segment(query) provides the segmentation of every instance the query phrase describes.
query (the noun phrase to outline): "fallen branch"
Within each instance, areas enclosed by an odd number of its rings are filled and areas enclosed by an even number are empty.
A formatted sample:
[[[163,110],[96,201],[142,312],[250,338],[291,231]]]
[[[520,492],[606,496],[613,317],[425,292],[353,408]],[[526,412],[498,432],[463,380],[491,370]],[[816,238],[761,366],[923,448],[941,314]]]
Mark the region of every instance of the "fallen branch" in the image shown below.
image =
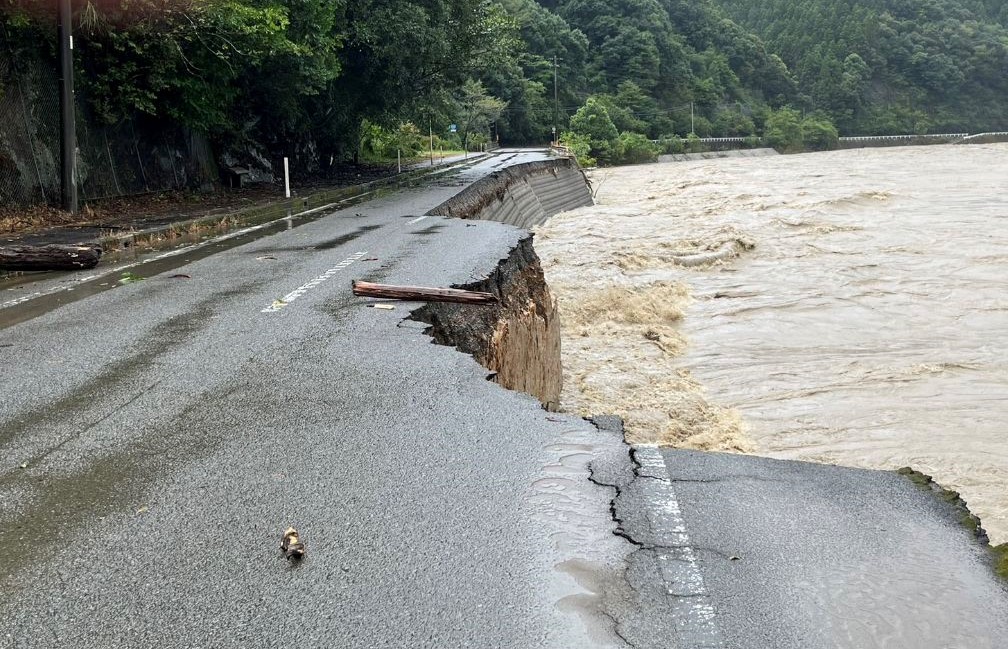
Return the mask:
[[[0,270],[21,271],[76,270],[94,268],[98,264],[101,254],[101,248],[97,247],[73,245],[54,245],[41,246],[16,246],[0,247]]]
[[[472,291],[457,289],[386,285],[359,281],[353,281],[353,294],[358,296],[400,300],[435,302],[445,302],[486,305],[499,302],[498,298],[491,293]]]

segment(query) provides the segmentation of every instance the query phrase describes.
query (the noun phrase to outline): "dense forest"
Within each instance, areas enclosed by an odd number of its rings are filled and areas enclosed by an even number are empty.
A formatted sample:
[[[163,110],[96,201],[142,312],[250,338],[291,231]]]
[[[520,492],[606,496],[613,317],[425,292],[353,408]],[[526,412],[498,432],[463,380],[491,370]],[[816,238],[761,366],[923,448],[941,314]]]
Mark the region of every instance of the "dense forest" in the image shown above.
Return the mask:
[[[1008,4],[995,0],[74,0],[77,84],[90,114],[110,125],[135,119],[207,133],[220,148],[256,146],[271,156],[290,154],[320,161],[392,155],[398,149],[419,154],[433,129],[440,146],[474,148],[496,138],[507,144],[546,143],[557,132],[584,159],[614,162],[649,158],[663,148],[689,147],[693,136],[759,136],[782,149],[835,147],[837,135],[976,131],[1008,128]],[[1,0],[0,56],[49,62],[55,58],[53,3],[42,0]]]
[[[1007,128],[1008,113],[1008,3],[1000,0],[759,0],[717,0],[733,18],[762,36],[773,50],[783,58],[798,81],[804,105],[826,111],[844,133],[926,132],[932,130],[977,131]]]

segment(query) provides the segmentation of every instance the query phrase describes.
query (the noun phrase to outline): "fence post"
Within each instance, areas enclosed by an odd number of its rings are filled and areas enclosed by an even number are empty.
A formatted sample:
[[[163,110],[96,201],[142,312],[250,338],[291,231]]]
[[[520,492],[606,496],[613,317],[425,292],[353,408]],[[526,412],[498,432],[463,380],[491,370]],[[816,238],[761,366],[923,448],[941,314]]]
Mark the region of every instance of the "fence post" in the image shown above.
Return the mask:
[[[59,47],[61,115],[61,167],[62,207],[73,214],[79,210],[76,183],[76,148],[75,109],[73,84],[72,35],[72,23],[71,0],[59,0],[59,16],[58,25]]]
[[[285,197],[289,199],[291,196],[289,177],[289,167],[288,158],[285,156],[283,160],[284,162],[285,193]]]

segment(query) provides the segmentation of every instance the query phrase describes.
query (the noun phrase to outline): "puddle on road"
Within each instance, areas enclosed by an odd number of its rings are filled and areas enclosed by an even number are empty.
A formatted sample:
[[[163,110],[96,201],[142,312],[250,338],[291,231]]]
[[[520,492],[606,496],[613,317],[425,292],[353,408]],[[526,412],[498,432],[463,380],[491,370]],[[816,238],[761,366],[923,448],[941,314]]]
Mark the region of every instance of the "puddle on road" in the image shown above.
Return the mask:
[[[362,227],[350,233],[326,241],[312,247],[317,250],[326,250],[333,249],[357,239],[364,235],[381,227],[377,225],[371,225]]]
[[[436,224],[421,230],[410,232],[413,234],[423,236],[430,236],[435,234],[443,230],[445,226],[442,224]]]
[[[197,228],[182,231],[169,239],[152,240],[142,247],[132,245],[107,253],[97,271],[102,274],[82,281],[74,279],[75,273],[52,272],[13,274],[0,278],[0,291],[12,297],[11,301],[0,301],[0,330],[43,315],[58,308],[118,287],[113,273],[117,264],[123,264],[122,269],[143,277],[152,277],[230,249],[320,220],[335,212],[409,187],[434,186],[448,174],[453,174],[478,161],[457,165],[417,178],[405,178],[391,186],[356,194],[348,187],[315,194],[301,201],[299,208],[305,210],[319,210],[307,213],[291,214],[290,203],[249,210]],[[14,289],[30,289],[30,284],[67,277],[68,284],[50,292],[33,295],[15,296]],[[312,247],[321,250],[334,248],[378,227],[367,226],[350,235],[345,235]],[[248,228],[257,228],[248,232],[241,231]]]

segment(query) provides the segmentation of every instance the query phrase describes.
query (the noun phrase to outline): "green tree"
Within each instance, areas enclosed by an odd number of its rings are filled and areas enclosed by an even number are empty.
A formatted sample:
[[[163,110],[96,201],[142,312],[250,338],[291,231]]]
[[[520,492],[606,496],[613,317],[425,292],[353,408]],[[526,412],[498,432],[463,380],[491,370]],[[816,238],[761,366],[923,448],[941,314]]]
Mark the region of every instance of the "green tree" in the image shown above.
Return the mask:
[[[488,94],[486,89],[480,81],[469,79],[462,85],[457,100],[457,108],[459,131],[463,142],[463,146],[467,148],[474,134],[485,137],[490,125],[499,118],[506,106],[505,102]]]
[[[570,130],[574,133],[582,136],[588,139],[591,149],[591,155],[603,163],[611,163],[614,157],[616,140],[619,136],[619,132],[613,122],[603,102],[591,96],[570,120]]]
[[[790,108],[785,107],[776,111],[772,111],[767,118],[763,137],[768,145],[781,151],[797,151],[802,149],[803,145],[802,120],[801,115],[798,111]]]

